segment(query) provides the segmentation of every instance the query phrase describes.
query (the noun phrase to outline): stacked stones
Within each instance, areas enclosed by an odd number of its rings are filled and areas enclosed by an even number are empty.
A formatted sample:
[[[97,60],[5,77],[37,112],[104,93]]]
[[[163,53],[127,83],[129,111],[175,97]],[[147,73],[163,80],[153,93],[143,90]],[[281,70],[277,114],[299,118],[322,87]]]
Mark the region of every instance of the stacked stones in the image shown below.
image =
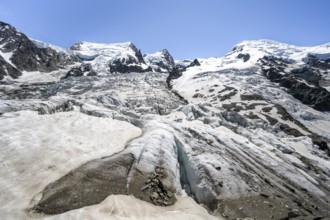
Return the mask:
[[[162,179],[166,178],[167,174],[164,168],[160,167],[156,167],[154,173],[152,173],[145,183],[146,185],[141,188],[142,191],[147,191],[150,195],[150,199],[152,203],[158,206],[167,206],[172,205],[175,203],[176,199],[174,194],[170,191],[166,189],[161,180]]]

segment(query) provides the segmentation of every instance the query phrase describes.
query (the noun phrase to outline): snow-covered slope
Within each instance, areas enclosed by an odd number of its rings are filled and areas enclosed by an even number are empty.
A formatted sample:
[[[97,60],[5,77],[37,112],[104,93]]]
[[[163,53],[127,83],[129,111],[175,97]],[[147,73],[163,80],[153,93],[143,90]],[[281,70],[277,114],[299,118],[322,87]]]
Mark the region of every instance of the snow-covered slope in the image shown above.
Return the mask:
[[[83,42],[73,46],[68,53],[72,53],[81,60],[57,81],[48,79],[64,74],[31,72],[14,81],[2,81],[0,85],[0,169],[0,219],[97,219],[101,218],[122,219],[240,219],[244,218],[261,219],[326,219],[329,215],[330,199],[330,104],[328,87],[330,66],[330,44],[314,47],[299,47],[266,40],[241,42],[223,57],[177,62],[164,55],[165,51],[143,57],[132,43],[100,44]],[[10,59],[8,54],[0,54],[7,64]],[[37,43],[38,47],[50,47],[46,44]]]
[[[39,48],[50,48],[58,52],[59,53],[63,53],[68,55],[72,55],[72,54],[71,50],[62,48],[58,46],[48,43],[38,40],[34,39],[31,39],[35,45]]]
[[[165,49],[152,54],[146,54],[144,57],[144,58],[146,62],[154,71],[159,72],[172,72],[175,67],[175,63],[173,58],[169,52]]]
[[[330,61],[330,45],[328,44],[312,47],[303,47],[295,46],[268,40],[260,40],[258,41],[245,41],[235,46],[230,53],[227,54],[222,61],[224,66],[228,68],[232,65],[236,68],[247,68],[256,65],[263,57],[275,57],[284,61],[290,64],[282,71],[285,73],[293,73],[297,75],[296,70],[303,69],[308,70],[307,75],[318,75],[322,84],[329,92],[329,87],[330,77],[327,71]]]
[[[180,87],[186,82],[187,78],[191,79],[195,77],[194,75],[204,72],[226,71],[239,72],[246,72],[243,74],[250,74],[254,76],[253,71],[258,75],[263,75],[266,77],[265,82],[271,81],[278,83],[282,87],[288,89],[287,92],[304,103],[318,110],[323,110],[330,111],[330,106],[329,102],[330,96],[329,90],[330,80],[328,72],[330,67],[329,50],[330,52],[329,44],[313,47],[299,47],[268,40],[260,40],[258,41],[245,41],[235,46],[228,54],[221,58],[199,59],[201,66],[190,67],[184,72],[184,76],[175,83]],[[190,95],[192,96],[196,93],[191,91]],[[264,81],[264,76],[260,78]]]
[[[24,211],[36,197],[31,201],[49,182],[54,181],[85,162],[92,159],[111,155],[122,150],[128,141],[141,135],[140,129],[126,122],[110,119],[103,119],[75,112],[60,113],[51,115],[39,115],[35,112],[27,111],[5,114],[1,121],[1,133],[0,142],[1,146],[7,145],[6,149],[1,151],[1,180],[0,215],[1,219],[23,219],[34,218]],[[191,198],[180,198],[175,206],[167,208],[158,208],[128,196],[112,196],[100,204],[92,206],[51,217],[44,217],[48,219],[91,219],[108,218],[125,219],[130,216],[135,219],[163,219],[174,218],[215,219],[208,215],[206,210],[196,204]]]
[[[305,58],[311,55],[315,56],[324,61],[330,58],[329,49],[330,49],[330,45],[328,44],[312,47],[304,47],[291,45],[270,40],[259,40],[255,41],[244,41],[234,46],[232,50],[225,56],[225,60],[233,60],[237,59],[239,54],[249,54],[251,59],[247,59],[245,63],[250,65],[254,65],[259,59],[265,56],[273,56],[282,58],[282,59],[294,61],[300,64],[306,63],[307,60]],[[244,61],[243,55],[240,59]]]
[[[145,64],[141,52],[137,49],[133,43],[129,42],[123,43],[105,44],[101,44],[85,42],[79,42],[71,47],[72,53],[79,57],[84,63],[88,63],[92,65],[93,70],[99,74],[106,74],[110,72],[114,73],[117,72],[121,73],[134,72],[143,72],[150,71],[150,67]]]
[[[195,138],[202,139],[200,148],[198,142],[189,141],[188,145],[192,146],[192,158],[198,158],[199,163],[207,167],[206,175],[216,182],[221,182],[221,187],[217,190],[214,183],[209,185],[215,197],[230,206],[235,205],[224,200],[252,196],[254,191],[264,191],[268,193],[274,190],[285,194],[284,198],[294,201],[298,199],[304,201],[308,197],[315,203],[323,201],[325,207],[329,207],[329,202],[326,198],[329,194],[329,155],[330,126],[329,110],[330,97],[328,91],[320,86],[322,81],[327,82],[327,76],[329,69],[329,63],[328,55],[330,51],[328,45],[324,45],[312,48],[292,46],[272,41],[261,40],[243,42],[235,47],[227,55],[222,58],[199,59],[200,66],[190,67],[178,78],[172,81],[173,90],[193,105],[184,111],[188,119],[193,121],[198,119],[205,123],[196,128],[190,125],[187,129]],[[317,180],[319,172],[312,174],[308,168],[311,161],[324,175],[325,179]],[[221,172],[217,172],[208,165],[221,167]],[[248,209],[254,206],[235,201]],[[299,196],[307,193],[309,197]],[[238,167],[231,163],[227,161],[233,161]],[[252,200],[259,201],[255,196]],[[252,188],[258,185],[258,190]],[[287,189],[280,187],[284,185]],[[290,207],[298,204],[291,204]]]
[[[257,40],[255,41],[244,41],[238,44],[232,48],[232,50],[223,57],[219,58],[198,59],[204,64],[203,67],[198,67],[204,69],[213,71],[218,70],[233,68],[237,69],[242,68],[247,68],[256,66],[260,59],[266,56],[271,56],[275,57],[280,58],[298,66],[308,64],[309,58],[310,56],[314,56],[321,61],[325,62],[329,62],[330,56],[329,52],[330,50],[330,43],[318,46],[312,47],[303,47],[291,45],[270,40]]]

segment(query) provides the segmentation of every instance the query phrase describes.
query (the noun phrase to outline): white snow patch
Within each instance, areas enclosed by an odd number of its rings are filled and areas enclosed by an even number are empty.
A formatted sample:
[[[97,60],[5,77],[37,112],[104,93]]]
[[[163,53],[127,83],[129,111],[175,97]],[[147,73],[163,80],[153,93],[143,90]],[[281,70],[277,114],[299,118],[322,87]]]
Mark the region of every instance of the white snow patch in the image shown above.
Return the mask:
[[[46,72],[32,71],[34,72],[23,71],[21,76],[18,78],[17,79],[13,79],[13,81],[20,82],[30,83],[45,82],[55,82],[60,81],[58,80],[66,74],[66,72],[64,71],[55,71],[47,73]]]
[[[39,83],[54,82],[58,82],[61,78],[65,76],[69,70],[75,66],[79,65],[78,63],[66,67],[66,69],[57,70],[50,72],[30,71],[22,71],[22,75],[18,78],[16,79],[12,79],[12,81],[24,83]]]
[[[22,111],[14,113],[6,113],[0,119],[0,198],[0,218],[9,219],[15,219],[15,215],[23,215],[24,209],[28,208],[33,197],[39,193],[50,183],[65,175],[71,170],[76,168],[88,161],[102,157],[111,155],[124,149],[128,141],[141,135],[140,129],[128,123],[106,118],[99,118],[90,116],[77,112],[72,112],[60,113],[49,115],[39,115],[35,112],[29,111]]]
[[[28,215],[23,212],[16,212],[7,209],[0,211],[0,216],[6,216],[6,219],[35,219],[60,220],[70,220],[83,219],[87,220],[102,219],[131,220],[165,220],[172,219],[207,220],[220,220],[224,218],[218,216],[216,217],[210,215],[205,208],[199,205],[190,197],[177,197],[177,201],[173,206],[161,207],[142,201],[132,196],[118,195],[111,195],[99,204],[85,207],[76,210],[72,210],[62,214],[51,216],[36,216]]]
[[[304,156],[313,160],[319,164],[320,164],[321,167],[330,167],[330,161],[323,158],[317,156],[312,153],[312,149],[309,148],[313,147],[312,141],[307,137],[299,137],[297,138],[286,138],[282,140],[285,141],[285,142],[295,149],[295,151]]]
[[[0,49],[0,56],[2,56],[6,62],[10,64],[12,66],[16,68],[16,65],[13,64],[10,59],[11,59],[13,52],[3,53]]]

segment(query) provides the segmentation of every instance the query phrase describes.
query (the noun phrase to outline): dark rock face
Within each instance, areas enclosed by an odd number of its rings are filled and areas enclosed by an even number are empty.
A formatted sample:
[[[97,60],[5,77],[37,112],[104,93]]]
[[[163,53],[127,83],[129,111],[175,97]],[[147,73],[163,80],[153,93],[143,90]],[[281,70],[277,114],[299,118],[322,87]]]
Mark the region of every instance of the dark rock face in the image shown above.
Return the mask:
[[[165,59],[171,66],[175,66],[174,58],[172,56],[169,52],[168,50],[164,49],[163,48],[162,53]]]
[[[258,100],[264,100],[264,99],[261,95],[257,94],[243,94],[239,97],[241,97],[241,100],[245,101]]]
[[[330,68],[330,59],[322,60],[320,60],[315,56],[311,54],[309,54],[307,58],[307,62],[306,63],[313,68],[318,68],[324,70],[329,70]]]
[[[244,62],[246,62],[250,59],[250,55],[248,54],[240,54],[242,53],[238,54],[237,58],[242,59],[243,59]]]
[[[315,109],[321,111],[330,111],[330,92],[325,89],[321,87],[312,87],[307,85],[307,84],[300,82],[295,79],[291,77],[283,77],[283,78],[280,83],[280,86],[282,86],[288,89],[288,93],[290,94],[299,100],[303,103],[309,105]]]
[[[311,68],[304,67],[300,69],[293,69],[291,72],[291,74],[299,78],[303,79],[312,84],[316,86],[319,86],[319,82],[321,79],[321,75],[315,70],[309,69]]]
[[[178,64],[176,65],[176,69],[181,72],[185,71],[187,68],[195,66],[199,66],[201,65],[199,61],[197,60],[199,59],[194,59],[191,63],[189,60],[185,60],[184,62],[190,62],[188,65]]]
[[[239,52],[241,52],[243,49],[243,47],[239,46],[235,46],[231,49],[230,53]]]
[[[300,70],[295,70],[291,71],[291,74],[285,72],[286,67],[288,67],[288,62],[278,58],[272,57],[265,57],[260,60],[261,66],[262,71],[265,77],[274,82],[279,83],[281,87],[287,88],[287,92],[297,99],[303,103],[312,107],[317,110],[322,111],[330,111],[330,92],[323,88],[317,85],[320,78],[318,74],[314,72],[306,66]],[[304,80],[314,85],[312,86],[301,81]],[[267,66],[267,68],[264,67]]]
[[[0,45],[2,45],[2,49],[1,47],[2,52],[6,53],[11,52],[20,46],[21,42],[24,38],[28,38],[25,35],[17,31],[15,28],[8,24],[0,21]]]
[[[137,57],[139,63],[145,63],[145,62],[142,55],[141,51],[132,43],[131,43],[129,47],[135,52],[135,56]]]
[[[187,67],[200,66],[201,65],[198,60],[199,59],[195,59],[186,67],[189,68]]]
[[[130,57],[127,59],[119,59],[112,61],[109,65],[111,74],[112,73],[122,73],[139,72],[139,73],[151,71],[153,70],[149,67],[146,69],[142,68],[140,64],[142,64],[137,62],[136,61],[134,58]],[[144,64],[144,61],[143,62]]]
[[[167,84],[170,89],[172,88],[171,81],[174,79],[176,79],[182,76],[182,73],[180,69],[176,67],[169,73],[169,74],[166,81]]]
[[[221,116],[225,118],[226,120],[239,125],[245,127],[249,124],[248,123],[246,119],[242,116],[236,112],[234,111],[229,111],[231,112],[225,111],[221,113]]]
[[[64,78],[72,77],[89,76],[95,76],[96,74],[97,73],[93,70],[91,65],[89,64],[84,64],[78,67],[74,67],[68,72]]]
[[[284,73],[285,75],[285,68],[287,68],[289,64],[287,61],[279,58],[267,56],[264,56],[263,58],[259,60],[263,73],[266,77],[272,81],[275,81],[279,79]],[[266,66],[269,65],[270,67],[271,68],[267,69],[264,67]]]
[[[58,53],[54,50],[50,48],[38,48],[27,36],[20,32],[19,32],[13,27],[3,22],[0,22],[0,45],[3,45],[1,49],[2,53],[12,53],[10,60],[16,67],[9,67],[10,64],[4,65],[3,62],[5,60],[0,61],[2,64],[0,74],[0,78],[3,78],[4,73],[7,73],[14,78],[20,75],[19,71],[36,71],[47,72],[51,71],[56,70],[68,64],[71,64],[75,59],[65,54]]]
[[[172,71],[169,72],[169,76],[168,76],[166,81],[168,86],[170,89],[172,88],[171,81],[178,78],[182,76],[182,72],[184,72],[187,68],[195,66],[199,66],[201,65],[197,59],[194,59],[188,66],[178,65],[175,66]]]
[[[13,78],[18,78],[21,74],[22,76],[22,73],[14,67],[8,63],[0,56],[0,80],[2,80],[6,74],[7,75],[8,75],[12,77]]]
[[[61,67],[69,63],[65,56],[61,54],[59,54],[55,51],[49,48],[38,48],[28,39],[24,39],[24,40],[15,51],[12,57],[12,62],[16,65],[18,69],[22,70],[31,71],[36,71],[47,72],[59,69]]]

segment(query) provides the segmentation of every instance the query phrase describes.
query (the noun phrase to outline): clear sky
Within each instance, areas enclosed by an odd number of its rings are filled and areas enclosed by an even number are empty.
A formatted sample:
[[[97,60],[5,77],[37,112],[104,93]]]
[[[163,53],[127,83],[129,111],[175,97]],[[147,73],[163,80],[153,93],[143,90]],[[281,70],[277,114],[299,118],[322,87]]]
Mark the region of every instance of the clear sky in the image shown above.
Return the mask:
[[[168,49],[176,59],[207,57],[221,57],[236,44],[244,40],[269,39],[302,46],[311,46],[330,42],[330,0],[0,0],[0,20],[11,24],[32,38],[37,39],[63,47],[68,47],[76,42],[85,41],[107,43],[132,41],[144,53],[152,53],[164,48]]]

